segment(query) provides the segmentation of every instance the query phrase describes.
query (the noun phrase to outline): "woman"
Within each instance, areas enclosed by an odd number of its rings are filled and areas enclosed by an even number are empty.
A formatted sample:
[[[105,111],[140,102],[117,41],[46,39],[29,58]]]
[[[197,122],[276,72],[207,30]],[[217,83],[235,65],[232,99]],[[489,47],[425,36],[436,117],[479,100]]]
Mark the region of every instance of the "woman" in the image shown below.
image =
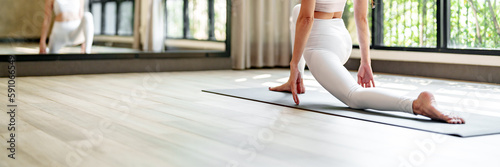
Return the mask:
[[[49,53],[58,53],[61,48],[68,45],[74,45],[81,44],[81,52],[87,54],[91,52],[94,31],[92,14],[88,12],[84,12],[84,0],[46,0],[45,5],[45,16],[43,22],[40,43],[40,54],[45,54],[47,51],[46,41],[49,27],[51,22],[52,11],[54,11],[55,17],[55,21],[52,29],[48,46]]]
[[[369,49],[369,34],[367,18],[368,0],[354,0],[354,15],[356,22],[360,49],[361,51],[361,61],[357,76],[358,80],[357,83],[348,71],[343,65],[349,58],[352,48],[352,42],[349,34],[341,18],[346,0],[302,0],[301,5],[297,5],[294,9],[292,14],[294,27],[292,24],[293,54],[290,64],[290,76],[288,81],[283,85],[269,89],[273,91],[279,91],[292,92],[294,101],[298,106],[299,102],[297,94],[305,93],[305,87],[303,84],[302,75],[305,65],[304,58],[307,63],[310,70],[314,77],[326,90],[351,108],[362,109],[373,109],[391,111],[402,111],[417,115],[423,115],[434,119],[443,121],[454,124],[460,124],[465,123],[464,119],[456,116],[445,115],[434,107],[435,102],[432,94],[428,92],[423,92],[414,100],[393,95],[375,87],[371,65]]]

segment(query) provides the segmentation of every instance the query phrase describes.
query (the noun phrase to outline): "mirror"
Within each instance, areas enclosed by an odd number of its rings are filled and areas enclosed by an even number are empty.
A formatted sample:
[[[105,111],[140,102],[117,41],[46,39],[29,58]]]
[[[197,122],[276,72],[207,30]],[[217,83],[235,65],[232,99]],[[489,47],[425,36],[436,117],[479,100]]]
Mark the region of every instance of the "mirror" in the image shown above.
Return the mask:
[[[126,53],[147,53],[203,51],[215,51],[226,52],[227,7],[231,0],[84,0],[84,10],[92,14],[94,35],[91,54]],[[17,55],[30,54],[39,54],[39,44],[44,16],[45,0],[36,1],[30,0],[5,1],[0,12],[0,54],[13,54]],[[64,46],[59,50],[58,54],[79,54],[83,52],[80,45]],[[50,39],[56,17],[53,11],[48,35],[47,46]],[[161,48],[156,50],[146,49],[150,47],[146,41],[156,41],[149,44]],[[80,2],[80,0],[54,0],[63,3],[69,3]]]

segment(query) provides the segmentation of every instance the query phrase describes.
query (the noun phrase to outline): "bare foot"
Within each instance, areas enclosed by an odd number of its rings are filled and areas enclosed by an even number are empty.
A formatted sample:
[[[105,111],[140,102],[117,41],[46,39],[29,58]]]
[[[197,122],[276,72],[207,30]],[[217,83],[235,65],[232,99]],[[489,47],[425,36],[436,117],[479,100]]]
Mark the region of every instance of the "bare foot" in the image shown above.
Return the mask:
[[[413,101],[413,109],[414,113],[418,115],[422,115],[428,117],[432,119],[444,121],[451,124],[464,124],[465,120],[462,118],[458,116],[452,116],[443,114],[443,113],[435,108],[434,104],[435,102],[434,97],[431,93],[427,92],[423,92],[418,96],[417,100]]]
[[[270,92],[271,91],[286,92],[291,92],[291,86],[289,82],[287,82],[279,86],[273,87],[269,87]],[[299,94],[301,94],[305,93],[305,88],[304,84],[300,84],[301,88],[300,87],[300,92],[296,92]],[[302,80],[301,82],[303,82]]]

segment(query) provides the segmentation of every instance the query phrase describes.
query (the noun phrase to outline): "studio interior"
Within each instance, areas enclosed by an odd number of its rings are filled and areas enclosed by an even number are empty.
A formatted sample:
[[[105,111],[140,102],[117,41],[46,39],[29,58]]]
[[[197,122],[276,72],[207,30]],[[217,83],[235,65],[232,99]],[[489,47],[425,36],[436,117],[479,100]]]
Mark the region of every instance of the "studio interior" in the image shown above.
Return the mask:
[[[396,166],[400,167],[445,166],[500,166],[500,60],[500,1],[494,0],[2,0],[0,7],[0,102],[0,167],[108,167],[112,166],[129,167],[265,167]]]

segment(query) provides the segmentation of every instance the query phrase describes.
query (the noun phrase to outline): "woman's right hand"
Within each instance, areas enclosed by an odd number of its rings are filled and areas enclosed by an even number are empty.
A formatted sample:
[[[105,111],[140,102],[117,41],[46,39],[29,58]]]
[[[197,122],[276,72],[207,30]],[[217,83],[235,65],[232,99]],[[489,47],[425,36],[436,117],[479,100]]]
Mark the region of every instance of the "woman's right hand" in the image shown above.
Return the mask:
[[[290,75],[289,80],[285,83],[279,86],[275,87],[269,88],[269,90],[274,91],[287,92],[291,92],[293,97],[294,102],[298,105],[299,103],[299,99],[297,94],[301,94],[305,93],[305,88],[301,74],[297,67],[291,66],[290,71]]]
[[[46,54],[47,50],[46,52],[46,44],[44,43],[40,43],[39,52],[41,54]]]

